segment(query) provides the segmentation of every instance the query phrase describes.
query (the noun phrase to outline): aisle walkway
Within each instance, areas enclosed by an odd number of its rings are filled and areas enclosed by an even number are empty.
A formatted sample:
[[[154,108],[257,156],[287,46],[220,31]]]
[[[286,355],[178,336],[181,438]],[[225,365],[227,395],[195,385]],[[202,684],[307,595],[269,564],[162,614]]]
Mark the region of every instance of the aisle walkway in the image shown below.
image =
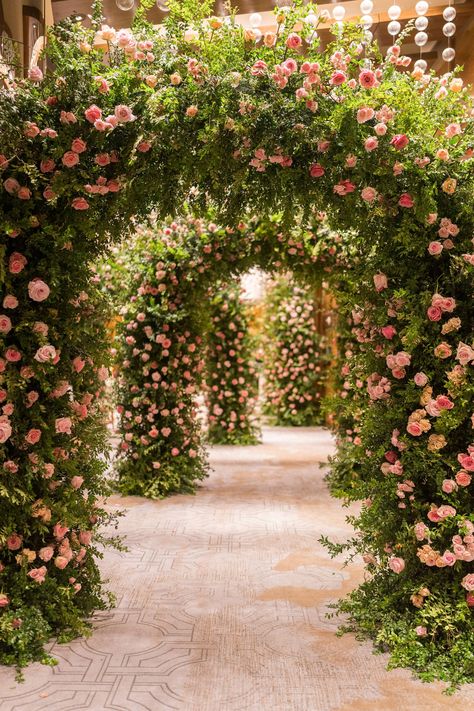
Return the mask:
[[[294,711],[463,711],[474,703],[474,688],[466,689],[453,699],[442,696],[439,685],[428,686],[412,681],[407,671],[385,672],[386,658],[372,655],[370,644],[359,645],[352,637],[335,638],[336,622],[325,619],[326,605],[361,580],[361,568],[353,565],[349,572],[330,559],[316,540],[323,533],[343,540],[349,530],[344,521],[347,512],[329,497],[317,462],[325,461],[332,448],[330,436],[323,430],[267,429],[263,447],[215,448],[211,455],[214,471],[196,496],[180,496],[157,503],[134,498],[113,500],[111,505],[126,506],[129,512],[120,525],[131,549],[128,554],[108,553],[102,566],[119,598],[116,610],[98,616],[92,638],[51,648],[60,663],[53,669],[36,665],[27,670],[25,684],[16,687],[11,670],[0,669],[0,711]]]

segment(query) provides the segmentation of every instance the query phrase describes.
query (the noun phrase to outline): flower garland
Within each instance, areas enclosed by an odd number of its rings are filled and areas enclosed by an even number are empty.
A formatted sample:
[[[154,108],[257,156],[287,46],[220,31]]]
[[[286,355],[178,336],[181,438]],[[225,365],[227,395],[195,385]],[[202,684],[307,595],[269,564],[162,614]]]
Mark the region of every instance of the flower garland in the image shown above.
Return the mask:
[[[215,444],[254,444],[258,442],[260,434],[255,412],[258,387],[256,364],[252,359],[253,339],[249,334],[249,323],[248,308],[242,300],[239,284],[220,284],[217,287],[211,299],[211,327],[208,335],[206,357],[207,375],[206,401],[208,412],[208,441]]]
[[[266,313],[266,325],[263,345],[264,361],[265,395],[264,413],[269,417],[272,424],[286,426],[310,426],[324,423],[324,417],[320,407],[324,396],[326,375],[331,358],[324,337],[316,331],[315,314],[314,289],[302,286],[293,286],[292,275],[285,275],[272,283],[267,294]]]

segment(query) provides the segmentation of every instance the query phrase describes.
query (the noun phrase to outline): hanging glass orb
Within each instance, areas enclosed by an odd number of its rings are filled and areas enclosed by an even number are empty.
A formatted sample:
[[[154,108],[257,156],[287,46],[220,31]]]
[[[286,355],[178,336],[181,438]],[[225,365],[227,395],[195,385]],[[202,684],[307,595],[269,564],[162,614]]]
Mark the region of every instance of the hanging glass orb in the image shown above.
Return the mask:
[[[419,69],[424,72],[426,71],[427,67],[427,62],[423,59],[419,59],[414,63],[414,67],[415,69]]]
[[[443,11],[443,19],[447,22],[452,22],[455,18],[457,13],[455,8],[451,6],[447,6]]]
[[[169,12],[169,8],[168,5],[167,0],[156,0],[156,5],[159,10],[163,12]]]
[[[134,6],[134,0],[115,0],[117,6],[119,10],[126,11],[131,10]]]
[[[363,0],[360,4],[360,10],[363,16],[364,15],[370,15],[373,9],[374,5],[374,3],[370,0]]]
[[[429,8],[429,3],[425,0],[418,0],[420,1],[416,3],[415,8],[417,15],[425,15],[427,12]]]
[[[250,26],[253,28],[259,27],[262,23],[262,16],[258,13],[252,13],[249,18]]]
[[[262,36],[262,33],[259,28],[255,27],[252,27],[252,30],[254,34],[255,40],[254,38],[255,43],[258,43],[260,40]]]
[[[336,5],[333,9],[332,12],[333,18],[337,21],[341,21],[345,18],[346,11],[344,7],[340,5]]]
[[[419,31],[423,31],[427,28],[428,24],[428,18],[424,16],[421,16],[416,18],[415,23],[415,28]]]
[[[397,5],[393,5],[388,8],[388,15],[391,21],[392,20],[396,20],[400,17],[401,11],[401,7]]]
[[[451,37],[455,34],[456,30],[456,25],[451,22],[447,22],[443,27],[443,34],[447,37]]]
[[[442,55],[442,59],[446,62],[450,62],[454,60],[455,56],[455,51],[453,48],[449,47],[443,50]]]
[[[420,47],[424,46],[427,42],[428,40],[428,36],[426,32],[419,32],[415,35],[414,40],[416,45]]]
[[[388,33],[392,36],[396,36],[400,32],[401,28],[400,22],[396,21],[392,21],[388,24],[387,29]]]
[[[370,28],[373,24],[373,20],[372,16],[368,15],[363,15],[360,19],[360,23],[364,29],[370,29]]]

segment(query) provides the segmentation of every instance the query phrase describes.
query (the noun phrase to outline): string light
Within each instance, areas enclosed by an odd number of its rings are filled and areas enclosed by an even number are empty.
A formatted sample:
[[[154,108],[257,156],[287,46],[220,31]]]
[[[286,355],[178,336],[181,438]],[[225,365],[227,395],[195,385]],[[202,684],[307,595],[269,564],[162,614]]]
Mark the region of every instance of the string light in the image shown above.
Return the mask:
[[[131,10],[134,6],[134,0],[114,0],[116,1],[116,5],[120,10],[125,11]]]

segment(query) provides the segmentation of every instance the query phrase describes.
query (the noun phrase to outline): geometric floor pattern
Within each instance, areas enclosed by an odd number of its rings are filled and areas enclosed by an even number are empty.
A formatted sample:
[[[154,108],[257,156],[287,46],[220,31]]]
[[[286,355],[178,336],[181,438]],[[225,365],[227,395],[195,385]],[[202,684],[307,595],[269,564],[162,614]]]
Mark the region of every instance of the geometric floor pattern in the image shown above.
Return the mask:
[[[321,533],[343,541],[351,530],[345,522],[346,510],[328,495],[321,466],[334,447],[330,435],[321,428],[270,428],[264,431],[264,444],[253,447],[214,447],[211,453],[212,472],[195,496],[177,496],[157,503],[137,498],[112,497],[108,506],[128,510],[119,527],[129,549],[124,553],[108,551],[101,567],[117,597],[116,609],[96,616],[93,636],[63,645],[51,643],[51,651],[60,662],[53,668],[34,664],[25,671],[25,683],[16,685],[12,669],[0,668],[0,711],[455,711],[474,708],[474,685],[463,688],[453,699],[442,695],[443,684],[425,685],[412,679],[407,670],[385,671],[386,656],[372,654],[370,644],[359,644],[351,636],[335,637],[337,622],[327,618],[328,605],[361,581],[363,570],[357,562],[346,568],[331,559],[317,541]]]

